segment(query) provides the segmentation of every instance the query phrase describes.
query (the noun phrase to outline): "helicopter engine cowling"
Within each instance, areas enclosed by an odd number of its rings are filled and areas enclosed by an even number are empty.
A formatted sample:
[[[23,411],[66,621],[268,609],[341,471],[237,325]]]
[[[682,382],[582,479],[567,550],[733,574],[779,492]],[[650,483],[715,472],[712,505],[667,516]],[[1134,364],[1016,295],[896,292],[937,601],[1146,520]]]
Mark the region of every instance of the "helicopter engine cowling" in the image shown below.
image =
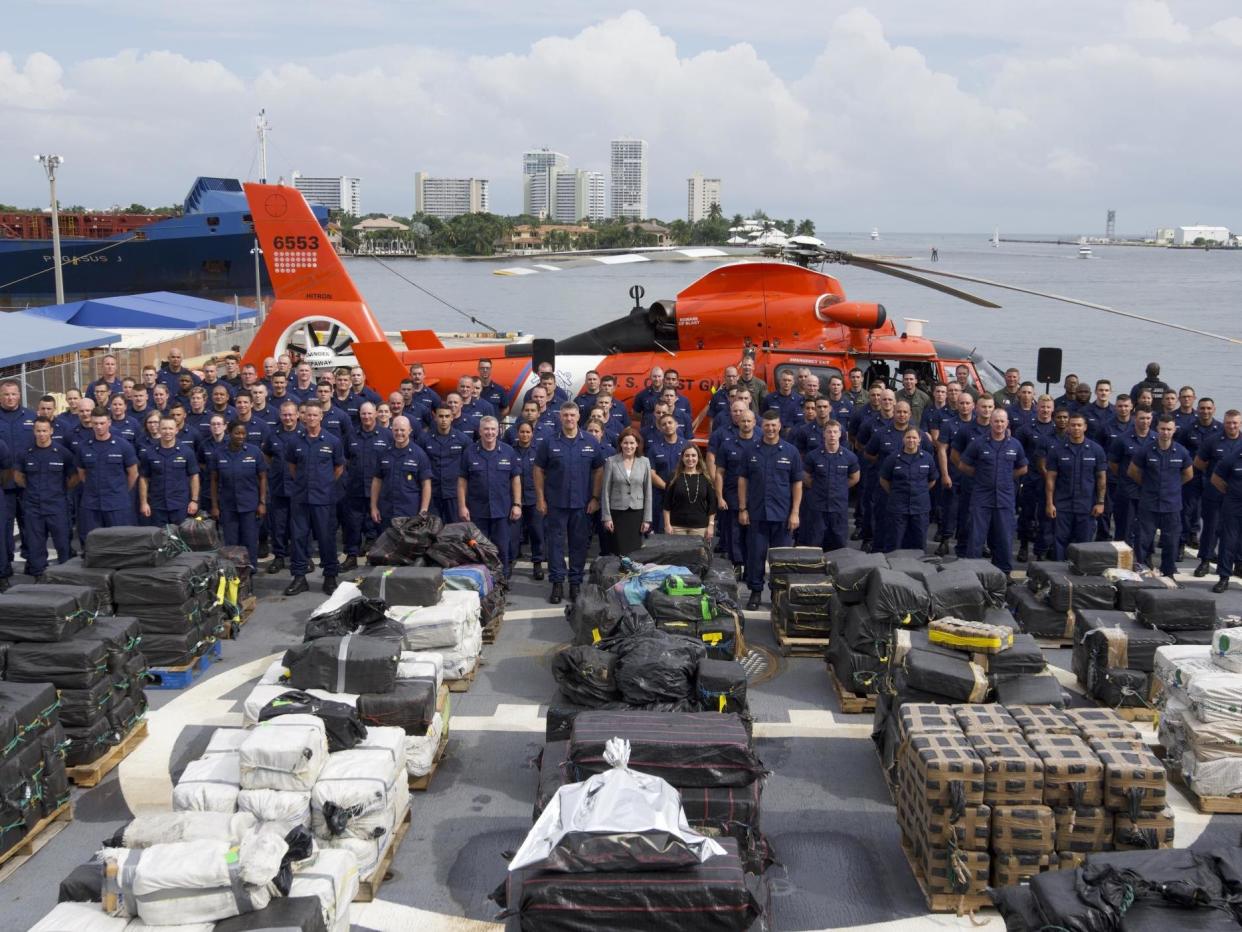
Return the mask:
[[[816,301],[815,310],[816,317],[822,322],[840,324],[852,329],[871,330],[879,329],[887,320],[887,312],[883,305],[878,303],[841,300],[840,296],[829,293],[823,295]]]

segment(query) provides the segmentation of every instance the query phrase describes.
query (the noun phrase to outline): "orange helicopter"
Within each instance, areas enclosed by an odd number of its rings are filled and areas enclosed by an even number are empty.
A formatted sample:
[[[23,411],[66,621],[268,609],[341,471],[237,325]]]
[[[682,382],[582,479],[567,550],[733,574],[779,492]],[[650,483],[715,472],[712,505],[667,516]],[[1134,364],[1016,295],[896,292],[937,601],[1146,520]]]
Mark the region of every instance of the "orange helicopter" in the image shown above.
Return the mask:
[[[987,308],[1001,305],[911,272],[937,275],[1045,297],[1235,343],[1242,341],[1075,299],[959,274],[921,269],[890,260],[835,251],[811,237],[793,237],[777,256],[756,261],[737,261],[711,270],[670,299],[641,305],[642,287],[630,289],[636,304],[628,314],[564,339],[485,343],[446,347],[432,330],[401,330],[402,350],[395,349],[373,316],[300,192],[289,186],[247,183],[244,187],[276,299],[244,357],[261,370],[263,359],[292,349],[317,370],[360,364],[370,385],[386,396],[408,377],[411,364],[420,363],[431,388],[454,389],[460,375],[475,372],[480,358],[493,360],[492,380],[508,388],[509,409],[537,382],[540,363],[553,363],[559,384],[572,398],[581,389],[588,370],[617,377],[617,400],[628,402],[647,385],[652,367],[677,368],[683,393],[697,412],[704,412],[726,366],[736,365],[743,354],[753,354],[756,375],[772,386],[783,370],[808,368],[826,389],[828,378],[859,366],[868,384],[881,377],[894,386],[901,372],[913,368],[924,385],[955,379],[958,366],[965,366],[971,383],[989,392],[1003,387],[1003,371],[970,349],[923,337],[920,321],[910,320],[900,333],[881,304],[847,299],[839,281],[810,264],[852,264],[908,280]]]

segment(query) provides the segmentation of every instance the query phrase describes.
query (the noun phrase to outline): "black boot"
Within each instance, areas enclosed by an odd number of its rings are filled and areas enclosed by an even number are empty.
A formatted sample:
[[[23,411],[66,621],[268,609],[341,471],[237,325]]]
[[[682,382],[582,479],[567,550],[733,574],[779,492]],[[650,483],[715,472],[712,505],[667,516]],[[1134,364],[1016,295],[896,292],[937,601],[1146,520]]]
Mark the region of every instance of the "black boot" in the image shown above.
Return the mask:
[[[1019,563],[1027,563],[1029,560],[1029,546],[1027,542],[1022,542],[1016,557],[1016,561]]]
[[[545,578],[545,574],[542,563],[538,561],[533,562],[532,577],[535,581],[541,581]]]
[[[11,579],[8,577],[0,577],[0,593],[7,591],[10,587],[11,583]]]
[[[569,597],[570,601],[576,601],[578,598],[580,590],[580,585],[578,584],[571,583],[569,587]]]
[[[294,577],[290,584],[284,591],[284,596],[291,597],[309,591],[309,587],[305,576],[301,575]]]
[[[354,570],[358,568],[358,560],[356,555],[347,555],[346,559],[342,563],[340,568],[344,571]]]
[[[1211,563],[1205,560],[1200,562],[1193,572],[1193,576],[1197,578],[1201,578],[1207,575],[1211,572]]]
[[[941,540],[935,552],[936,556],[941,557],[946,556],[949,552],[949,542],[947,538]]]
[[[562,602],[563,598],[563,584],[560,582],[552,582],[551,591],[548,600],[550,604],[558,604]]]
[[[331,595],[337,587],[337,576],[325,576],[323,580],[322,591],[325,595]]]
[[[266,542],[261,542],[258,548],[257,553],[258,558],[264,559],[271,555],[270,543]]]
[[[752,591],[747,602],[746,609],[752,611],[760,609],[761,599],[761,592]]]
[[[1200,539],[1198,534],[1191,533],[1188,537],[1185,545],[1191,549],[1197,549],[1200,545]]]
[[[275,557],[268,565],[266,568],[266,573],[270,575],[274,575],[283,571],[286,567],[284,559],[280,557]]]
[[[1220,579],[1212,588],[1212,592],[1219,594],[1224,593],[1228,590],[1229,584],[1229,579]]]

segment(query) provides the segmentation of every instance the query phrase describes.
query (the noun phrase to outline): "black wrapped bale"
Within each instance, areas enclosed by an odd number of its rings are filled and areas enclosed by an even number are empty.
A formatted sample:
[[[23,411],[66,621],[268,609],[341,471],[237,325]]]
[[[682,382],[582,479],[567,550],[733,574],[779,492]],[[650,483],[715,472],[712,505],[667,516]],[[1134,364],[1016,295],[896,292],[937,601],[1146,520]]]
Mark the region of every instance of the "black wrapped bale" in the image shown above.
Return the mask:
[[[10,682],[0,682],[0,747],[11,747],[18,738],[36,733],[57,721],[56,713],[58,702],[57,691],[50,683],[37,681],[32,683]]]
[[[865,605],[873,622],[894,627],[924,627],[929,620],[930,600],[926,589],[917,581],[905,575],[884,567],[872,569],[868,576]]]
[[[706,647],[702,642],[654,631],[649,635],[624,639],[611,648],[617,659],[615,669],[616,684],[626,702],[636,705],[688,699],[692,697],[696,671],[700,661],[706,657]]]
[[[1078,621],[1084,628],[1081,639],[1088,663],[1103,668],[1124,668],[1149,673],[1153,672],[1155,653],[1158,648],[1175,643],[1174,637],[1162,631],[1147,627],[1119,612],[1081,612]]]
[[[72,636],[90,621],[91,614],[79,608],[79,596],[50,586],[22,586],[22,592],[0,594],[0,640],[18,642],[56,642]]]
[[[830,642],[835,643],[840,640],[853,651],[877,658],[887,658],[890,651],[890,628],[886,625],[874,623],[865,607],[859,604],[847,607],[833,621],[840,617],[840,624],[834,624]]]
[[[443,520],[434,514],[426,513],[413,516],[398,517],[393,519],[390,528],[400,545],[400,551],[406,560],[420,559],[433,544],[444,527]]]
[[[1010,588],[1008,596],[1013,602],[1013,612],[1022,631],[1037,637],[1059,640],[1069,639],[1073,636],[1074,626],[1074,615],[1065,611],[1059,611],[1053,608],[1042,598],[1032,590],[1019,586]]]
[[[830,644],[829,654],[833,672],[842,687],[856,697],[862,698],[875,695],[879,687],[879,682],[888,664],[870,654],[859,652],[847,646],[836,648]]]
[[[304,631],[304,642],[324,637],[341,637],[350,634],[399,642],[406,636],[404,626],[398,621],[387,616],[385,603],[376,599],[363,598],[351,600],[333,611],[313,615],[308,619]]]
[[[317,896],[275,896],[263,909],[251,911],[216,922],[213,927],[213,932],[291,932],[326,932],[322,900]]]
[[[747,673],[741,663],[732,660],[726,661],[706,659],[700,662],[697,673],[696,686],[697,699],[704,711],[723,713],[743,713],[748,711],[747,694]]]
[[[212,551],[218,549],[224,542],[216,522],[212,518],[202,515],[196,515],[183,520],[177,527],[177,535],[191,551],[198,552]]]
[[[1140,670],[1100,667],[1093,664],[1089,667],[1088,678],[1088,689],[1093,698],[1109,708],[1144,708],[1148,705],[1146,701],[1150,688],[1150,674]]]
[[[786,637],[809,638],[829,638],[833,619],[832,605],[840,605],[839,601],[828,599],[821,605],[796,604],[792,602],[788,589],[774,590],[772,597],[772,617]]]
[[[989,607],[985,612],[983,622],[987,624],[1002,627],[1007,627],[1017,632],[1019,627],[1017,621],[1011,612],[1007,608],[993,607]]]
[[[581,585],[578,596],[565,610],[573,634],[575,644],[586,645],[613,637],[627,610],[612,592],[591,583]],[[642,606],[636,606],[631,609],[641,612],[641,616],[648,615]]]
[[[196,594],[181,604],[173,603],[165,605],[147,605],[128,610],[125,614],[131,614],[139,619],[144,638],[159,635],[179,636],[195,631],[200,631],[202,626],[202,601]]]
[[[201,594],[205,592],[215,596],[223,568],[217,551],[200,551],[177,554],[168,561],[168,566],[188,567],[191,572],[191,591]]]
[[[921,582],[925,583],[928,578],[940,572],[940,567],[938,563],[920,559],[908,558],[894,558],[892,554],[888,554],[888,566],[894,570],[905,574]]]
[[[1054,574],[1049,577],[1047,600],[1050,606],[1058,611],[1067,611],[1081,609],[1110,610],[1115,605],[1117,597],[1115,584],[1105,577]]]
[[[359,710],[354,705],[325,699],[300,690],[290,690],[272,699],[260,709],[257,717],[259,722],[277,719],[285,715],[311,715],[323,721],[330,753],[353,749],[367,737],[367,726],[363,721]]]
[[[801,575],[822,576],[827,572],[827,565],[823,551],[817,547],[774,547],[768,551],[768,572],[773,590],[778,590],[785,587],[789,581]]]
[[[791,576],[785,588],[788,601],[793,605],[810,607],[827,608],[836,596],[836,590],[831,578],[825,575]]]
[[[148,633],[144,627],[141,644],[143,654],[151,666],[164,668],[185,666],[203,653],[208,645],[204,639],[201,627],[196,623],[191,623],[183,630],[173,633]]]
[[[38,683],[47,681],[60,689],[88,689],[102,679],[107,679],[107,648],[101,642],[75,638],[71,640],[52,643],[18,643],[10,647],[5,677],[12,682]]]
[[[1177,590],[1141,590],[1135,593],[1135,605],[1138,620],[1147,626],[1171,632],[1187,629],[1207,630],[1217,627],[1217,611],[1215,598],[1209,591],[1181,589]]]
[[[518,916],[518,927],[525,932],[582,932],[587,929],[635,929],[635,916],[641,916],[641,927],[647,932],[688,932],[700,929],[716,932],[740,932],[754,927],[767,908],[767,892],[761,879],[745,872],[735,838],[719,838],[727,853],[683,870],[575,873],[518,871],[508,875],[503,903]]]
[[[677,621],[694,623],[713,620],[719,613],[715,600],[708,594],[690,595],[673,595],[660,590],[654,590],[647,593],[645,604],[648,612],[657,623],[672,621]]]
[[[78,729],[65,729],[67,744],[65,752],[65,765],[70,768],[91,762],[97,759],[120,740],[122,736],[113,727],[105,716],[85,727]]]
[[[863,603],[866,595],[870,573],[874,568],[888,568],[888,561],[884,553],[866,553],[849,547],[824,553],[828,575],[832,578],[842,600],[846,605]]]
[[[49,564],[40,582],[51,584],[88,586],[96,590],[100,606],[111,606],[113,602],[112,578],[115,571],[110,569],[90,568],[85,565],[81,557],[75,557],[62,564]]]
[[[174,555],[185,550],[185,546],[164,527],[117,526],[109,528],[95,528],[86,536],[84,563],[89,568],[124,569],[134,567],[151,567],[162,566]]]
[[[588,582],[604,589],[609,589],[617,582],[624,578],[628,574],[622,565],[622,559],[614,555],[601,555],[593,560],[590,566],[588,574]]]
[[[638,550],[630,554],[630,559],[636,564],[656,564],[685,567],[700,577],[712,564],[712,544],[699,535],[681,535],[653,534],[647,538]]]
[[[502,570],[502,563],[497,546],[472,522],[459,522],[443,526],[435,540],[424,554],[429,562],[444,567],[453,567],[471,564],[482,564],[498,576]]]
[[[1067,551],[1067,558],[1075,574],[1100,576],[1108,569],[1133,569],[1133,550],[1127,543],[1111,541],[1069,543]]]
[[[391,693],[370,693],[359,695],[357,703],[358,716],[365,725],[379,727],[401,727],[407,735],[421,736],[426,734],[433,721],[437,700],[435,680],[428,678],[417,678],[398,682]]]
[[[1214,629],[1179,629],[1169,632],[1177,645],[1208,646],[1213,642]]]
[[[738,656],[739,638],[739,616],[727,611],[721,613],[716,619],[697,623],[697,638],[705,645],[707,658],[720,661],[733,659]]]
[[[147,606],[180,605],[205,589],[205,581],[201,574],[195,574],[195,567],[184,564],[169,563],[156,567],[138,567],[118,570],[113,579],[116,603],[125,614],[133,614]]]
[[[1066,697],[1056,677],[1049,673],[1023,674],[1011,676],[999,676],[994,679],[997,702],[1006,705],[1033,705],[1063,708],[1066,704]]]
[[[1042,649],[1031,634],[1017,633],[1011,646],[1000,653],[988,657],[988,673],[994,676],[1013,676],[1023,674],[1037,674],[1043,671],[1046,664]]]
[[[698,623],[693,621],[675,620],[669,620],[667,621],[656,621],[655,625],[657,629],[666,633],[683,637],[697,639],[698,635]]]
[[[87,618],[91,619],[100,614],[111,615],[112,605],[110,601],[104,601],[97,590],[90,586],[40,582],[36,583],[13,585],[5,592],[5,596],[33,595],[37,598],[50,598],[55,595],[71,597]],[[6,603],[0,598],[0,610]]]
[[[969,569],[961,569],[955,565],[924,579],[930,603],[930,617],[935,618],[955,618],[971,621],[982,621],[988,602],[988,595],[977,575]]]
[[[987,559],[962,558],[943,565],[943,571],[964,571],[973,573],[985,590],[989,605],[995,607],[1003,605],[1008,582],[1007,575]]]
[[[114,733],[122,737],[129,733],[139,721],[145,709],[139,707],[135,700],[127,695],[116,697],[111,706],[107,710],[106,717]]]
[[[1116,589],[1117,595],[1116,608],[1121,611],[1130,612],[1135,611],[1137,592],[1144,590],[1167,590],[1177,587],[1174,582],[1163,577],[1144,576],[1140,580],[1124,579],[1116,581]]]
[[[984,702],[988,690],[987,676],[983,668],[970,661],[969,655],[956,652],[949,653],[913,648],[905,656],[903,666],[909,686],[925,692],[937,694],[953,700],[967,702]]]
[[[552,663],[552,674],[562,694],[578,705],[593,708],[618,700],[620,695],[615,676],[616,657],[612,654],[587,646],[572,646],[555,654]]]
[[[81,689],[59,689],[61,703],[58,713],[61,723],[67,728],[83,728],[100,718],[105,717],[113,702],[113,687],[110,679],[105,676],[100,678],[91,686]]]
[[[736,608],[738,604],[739,583],[736,577],[732,566],[729,562],[717,559],[704,575],[702,579],[705,590],[716,598],[718,603],[724,603]]]
[[[342,637],[325,637],[291,648],[284,656],[283,665],[290,671],[289,682],[295,689],[320,689],[332,692],[363,693],[387,693],[394,690],[401,646],[387,640],[346,635]]]
[[[367,598],[398,606],[426,606],[438,604],[444,588],[443,568],[439,567],[392,567],[386,566],[371,570],[359,583],[362,594]]]
[[[664,778],[676,787],[745,786],[764,774],[764,768],[751,748],[748,734],[741,718],[734,714],[585,711],[575,717],[571,737],[570,760],[579,779],[610,769],[603,756],[605,743],[615,736],[628,740],[631,748],[630,768]]]
[[[1064,561],[1032,561],[1027,564],[1026,571],[1027,587],[1038,592],[1043,592],[1047,590],[1050,584],[1050,578],[1054,575],[1072,575],[1072,569],[1069,563]]]

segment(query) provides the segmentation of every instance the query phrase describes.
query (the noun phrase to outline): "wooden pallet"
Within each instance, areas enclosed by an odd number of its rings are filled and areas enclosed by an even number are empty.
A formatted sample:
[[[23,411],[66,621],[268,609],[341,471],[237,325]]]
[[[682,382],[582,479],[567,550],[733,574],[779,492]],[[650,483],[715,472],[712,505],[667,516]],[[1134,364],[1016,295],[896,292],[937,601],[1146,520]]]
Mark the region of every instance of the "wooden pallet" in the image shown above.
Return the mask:
[[[875,712],[877,696],[873,694],[862,697],[858,697],[841,683],[833,668],[829,665],[828,672],[832,686],[842,713],[847,714],[865,714]]]
[[[1131,722],[1146,722],[1153,723],[1157,721],[1159,716],[1159,710],[1146,707],[1119,707],[1112,710],[1120,717],[1125,720]]]
[[[66,772],[69,780],[76,785],[88,788],[96,786],[131,753],[148,736],[148,722],[144,719],[136,724],[123,739],[120,743],[108,749],[108,751],[92,762],[67,768]]]
[[[1182,775],[1179,767],[1171,766],[1168,769],[1168,778],[1195,808],[1198,812],[1206,814],[1242,814],[1242,797],[1201,796],[1189,787]]]
[[[504,621],[505,614],[503,611],[494,617],[488,625],[482,628],[482,642],[486,645],[490,645],[495,643]]]
[[[188,664],[166,667],[151,667],[147,670],[148,680],[145,688],[151,690],[181,689],[189,685],[217,659],[221,656],[222,650],[221,642],[217,640],[204,653]]]
[[[0,883],[5,880],[69,825],[73,817],[70,802],[65,802],[50,815],[37,822],[27,835],[12,848],[0,855]]]
[[[901,846],[913,875],[923,895],[929,911],[940,913],[951,913],[961,916],[974,913],[978,909],[993,906],[990,898],[985,894],[950,894],[930,892],[921,867],[904,837],[901,841]]]
[[[226,639],[236,639],[239,635],[240,631],[246,624],[254,612],[257,605],[257,598],[252,595],[243,599],[239,608],[239,617],[235,619],[229,619],[224,622],[224,631],[222,637]]]
[[[772,631],[782,656],[813,657],[823,659],[829,642],[828,638],[791,637],[786,635],[777,618],[772,617]]]
[[[1038,646],[1042,649],[1071,649],[1074,645],[1074,641],[1072,637],[1066,638],[1056,638],[1036,637],[1035,640]]]
[[[437,697],[436,710],[441,716],[442,722],[442,730],[430,771],[422,776],[410,778],[408,785],[410,790],[420,792],[427,790],[434,775],[446,754],[450,731],[451,701],[449,691],[446,685],[442,685]]]
[[[409,830],[411,822],[411,814],[408,807],[403,818],[396,828],[390,841],[371,876],[361,881],[353,901],[363,903],[372,902],[378,895],[382,885],[389,878],[391,865],[397,850]]]
[[[476,678],[477,672],[481,663],[480,659],[465,677],[457,679],[446,679],[444,682],[449,691],[460,693],[468,691]]]

